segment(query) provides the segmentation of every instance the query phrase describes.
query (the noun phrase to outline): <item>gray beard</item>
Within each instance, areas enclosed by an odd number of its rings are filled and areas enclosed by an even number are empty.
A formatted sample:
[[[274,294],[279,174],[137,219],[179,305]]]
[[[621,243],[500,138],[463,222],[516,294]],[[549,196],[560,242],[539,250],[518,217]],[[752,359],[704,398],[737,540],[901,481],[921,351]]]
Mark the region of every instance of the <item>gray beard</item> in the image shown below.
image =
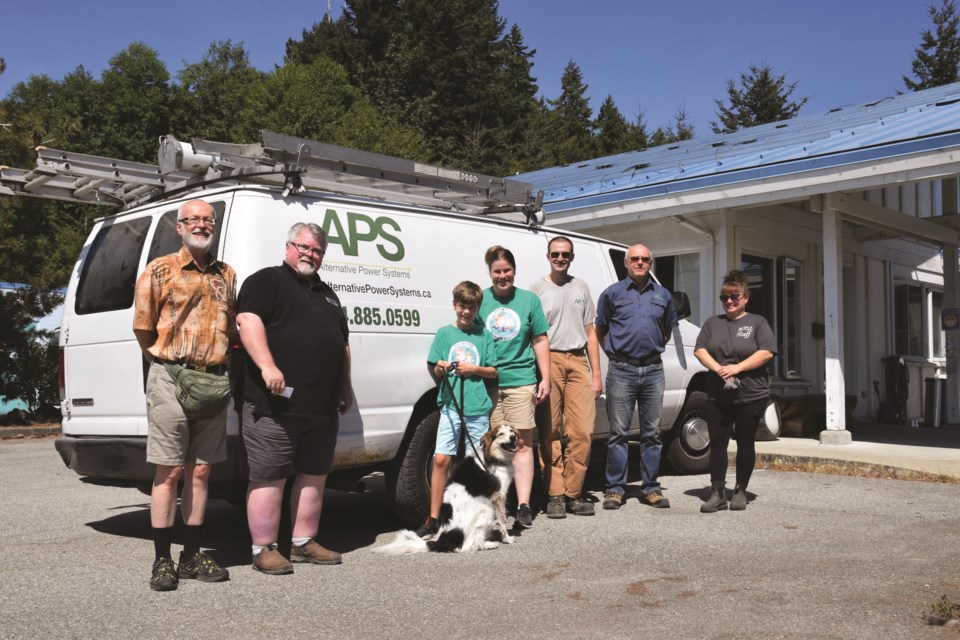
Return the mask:
[[[188,232],[184,232],[181,237],[184,243],[189,249],[208,250],[211,244],[213,238],[212,234],[207,236],[203,241],[201,241]]]

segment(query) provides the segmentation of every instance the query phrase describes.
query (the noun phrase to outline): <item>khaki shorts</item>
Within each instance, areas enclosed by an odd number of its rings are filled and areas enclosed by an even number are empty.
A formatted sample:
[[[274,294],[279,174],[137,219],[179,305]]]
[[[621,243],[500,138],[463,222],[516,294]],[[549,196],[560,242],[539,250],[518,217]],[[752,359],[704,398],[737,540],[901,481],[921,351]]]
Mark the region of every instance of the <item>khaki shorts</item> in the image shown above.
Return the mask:
[[[219,414],[210,418],[192,419],[187,417],[175,396],[175,383],[163,365],[154,360],[148,371],[146,393],[148,428],[147,463],[165,466],[181,466],[186,463],[213,464],[227,459],[226,442],[226,408]]]
[[[536,384],[510,388],[499,388],[494,395],[495,405],[490,418],[491,427],[507,424],[518,430],[527,430],[535,428],[534,410],[536,403],[535,397],[536,393]]]

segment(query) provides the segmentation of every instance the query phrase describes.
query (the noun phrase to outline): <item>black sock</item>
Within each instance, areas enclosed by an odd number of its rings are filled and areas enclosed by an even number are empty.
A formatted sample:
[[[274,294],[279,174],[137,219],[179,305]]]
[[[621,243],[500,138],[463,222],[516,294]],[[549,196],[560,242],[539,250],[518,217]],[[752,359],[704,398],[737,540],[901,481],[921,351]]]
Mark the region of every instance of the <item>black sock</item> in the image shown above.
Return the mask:
[[[192,560],[200,549],[200,542],[202,525],[185,525],[184,528],[185,533],[184,536],[183,559],[185,563]]]
[[[155,559],[166,558],[171,558],[171,548],[173,533],[173,527],[152,527],[153,538],[155,549]]]

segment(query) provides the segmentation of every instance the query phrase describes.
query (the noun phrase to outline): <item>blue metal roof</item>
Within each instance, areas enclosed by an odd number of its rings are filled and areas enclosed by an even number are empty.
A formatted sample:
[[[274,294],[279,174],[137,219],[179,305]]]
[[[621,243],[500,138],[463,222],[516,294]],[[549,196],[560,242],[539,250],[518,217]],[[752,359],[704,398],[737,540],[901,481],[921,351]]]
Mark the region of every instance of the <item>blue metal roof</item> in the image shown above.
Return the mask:
[[[883,99],[867,104],[837,108],[823,114],[804,116],[740,130],[732,133],[706,136],[678,143],[520,174],[515,178],[532,184],[535,191],[544,190],[544,210],[551,212],[677,193],[689,190],[897,156],[960,146],[960,82],[932,89]]]

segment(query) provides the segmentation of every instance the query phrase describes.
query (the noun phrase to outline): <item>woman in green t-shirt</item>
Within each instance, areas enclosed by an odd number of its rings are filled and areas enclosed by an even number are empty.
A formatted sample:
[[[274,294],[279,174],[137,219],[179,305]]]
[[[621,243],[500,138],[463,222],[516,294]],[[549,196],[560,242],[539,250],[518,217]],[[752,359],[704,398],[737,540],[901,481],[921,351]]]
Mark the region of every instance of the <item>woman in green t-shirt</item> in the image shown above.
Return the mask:
[[[515,524],[525,528],[531,526],[533,515],[529,505],[534,473],[532,441],[534,427],[534,407],[547,399],[550,388],[550,364],[547,333],[549,326],[538,297],[531,292],[514,287],[516,264],[512,251],[500,246],[493,246],[484,254],[493,286],[484,291],[479,318],[494,338],[498,372],[498,385],[490,425],[510,424],[517,432],[519,449],[514,459],[515,481],[518,503]]]

